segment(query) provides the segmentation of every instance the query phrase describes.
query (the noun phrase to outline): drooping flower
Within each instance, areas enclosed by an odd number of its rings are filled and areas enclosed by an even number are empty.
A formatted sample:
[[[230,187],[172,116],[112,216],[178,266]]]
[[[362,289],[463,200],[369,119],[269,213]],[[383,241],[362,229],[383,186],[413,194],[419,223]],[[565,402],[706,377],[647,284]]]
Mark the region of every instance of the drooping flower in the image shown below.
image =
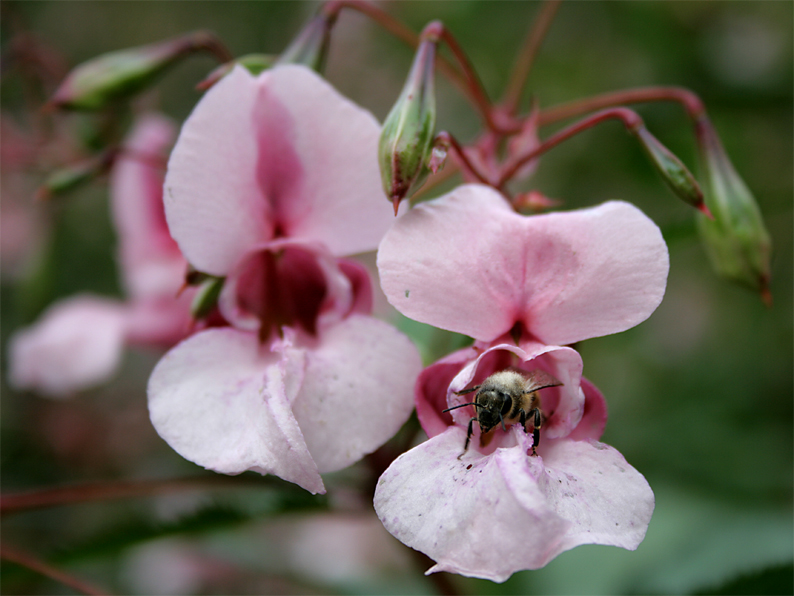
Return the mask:
[[[412,384],[422,367],[417,351],[408,339],[393,327],[371,316],[371,287],[366,268],[346,256],[374,249],[395,218],[374,198],[381,192],[376,153],[379,125],[369,113],[344,98],[310,69],[284,64],[254,77],[239,66],[210,89],[185,123],[170,160],[165,185],[166,214],[171,233],[192,267],[226,280],[217,305],[231,327],[203,330],[172,349],[155,368],[149,383],[149,411],[156,430],[182,456],[209,469],[230,474],[251,470],[278,475],[315,493],[325,491],[320,474],[344,468],[377,448],[398,430],[412,410]]]
[[[118,262],[127,299],[123,301],[91,295],[75,296],[52,305],[35,324],[18,332],[11,338],[9,376],[13,385],[54,397],[63,397],[107,381],[119,366],[125,345],[169,347],[187,335],[190,321],[188,295],[177,298],[187,265],[176,244],[169,235],[164,216],[162,197],[163,170],[155,162],[163,159],[176,134],[172,122],[161,115],[150,114],[141,117],[133,128],[113,169],[110,189],[112,213],[119,244]]]
[[[381,477],[375,495],[375,509],[387,529],[407,545],[425,553],[438,563],[427,572],[448,571],[502,582],[518,570],[540,568],[558,554],[580,544],[594,543],[636,548],[643,538],[653,510],[653,493],[644,478],[616,450],[598,441],[606,421],[606,406],[599,391],[582,377],[582,357],[566,344],[627,329],[650,316],[663,297],[668,267],[667,250],[658,228],[637,209],[626,203],[610,202],[592,209],[528,217],[515,214],[499,194],[484,186],[466,185],[439,199],[418,206],[398,222],[381,243],[378,262],[382,286],[391,303],[410,318],[475,337],[474,346],[453,353],[423,371],[414,390],[419,419],[430,440],[397,458]],[[540,391],[541,407],[545,417],[538,446],[519,424],[493,430],[482,444],[476,422],[470,448],[463,454],[469,420],[477,415],[473,405],[442,414],[443,409],[472,401],[456,393],[481,383],[492,373],[509,368],[525,372],[541,369],[563,383]]]

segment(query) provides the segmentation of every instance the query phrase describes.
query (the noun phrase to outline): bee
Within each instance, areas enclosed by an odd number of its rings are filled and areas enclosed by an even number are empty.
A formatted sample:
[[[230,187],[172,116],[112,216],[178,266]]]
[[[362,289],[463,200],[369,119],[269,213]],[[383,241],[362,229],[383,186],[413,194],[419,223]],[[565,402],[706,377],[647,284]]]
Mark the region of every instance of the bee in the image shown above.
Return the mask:
[[[525,375],[513,370],[504,370],[488,376],[482,384],[454,393],[461,395],[477,391],[473,402],[457,405],[444,410],[444,412],[471,405],[475,406],[477,415],[469,420],[466,440],[463,452],[458,459],[467,452],[473,430],[473,422],[477,421],[481,430],[481,445],[484,436],[500,424],[506,432],[506,424],[520,423],[526,432],[527,420],[531,423],[533,434],[532,455],[536,455],[536,449],[540,439],[540,429],[544,420],[544,416],[540,406],[539,390],[550,387],[563,385],[562,383],[549,374],[541,370],[534,370]]]

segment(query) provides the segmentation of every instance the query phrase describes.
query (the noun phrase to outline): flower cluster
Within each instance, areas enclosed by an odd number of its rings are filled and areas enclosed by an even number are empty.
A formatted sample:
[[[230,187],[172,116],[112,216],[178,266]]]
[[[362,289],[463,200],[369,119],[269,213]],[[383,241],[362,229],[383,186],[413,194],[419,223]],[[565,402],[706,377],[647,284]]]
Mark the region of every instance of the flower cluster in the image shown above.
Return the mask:
[[[64,397],[106,381],[119,366],[125,345],[171,346],[186,336],[189,329],[189,292],[176,299],[188,265],[169,233],[164,216],[162,196],[163,168],[158,166],[159,161],[163,162],[175,136],[175,124],[161,115],[148,114],[140,117],[132,130],[114,167],[111,178],[112,214],[118,237],[118,259],[127,300],[123,301],[86,294],[68,298],[51,306],[35,324],[18,332],[12,337],[10,347],[10,382],[19,388],[30,389],[52,397]]]
[[[540,568],[558,554],[580,544],[594,543],[636,548],[644,537],[654,506],[653,493],[644,478],[613,448],[598,442],[607,418],[603,396],[582,376],[583,364],[578,352],[564,344],[625,330],[650,316],[663,298],[668,268],[668,252],[657,226],[628,203],[611,202],[586,210],[525,217],[514,212],[499,193],[482,185],[465,185],[438,199],[416,207],[396,224],[381,244],[378,261],[383,288],[392,304],[411,318],[476,338],[473,346],[454,353],[425,369],[416,383],[417,413],[429,440],[399,457],[380,478],[375,495],[375,509],[387,529],[403,542],[438,561],[428,572],[447,571],[504,582],[514,571]],[[533,436],[518,424],[481,436],[476,425],[471,447],[462,454],[470,419],[479,416],[472,406],[441,412],[464,402],[459,392],[506,368],[527,373],[541,369],[562,383],[542,390],[543,436],[534,458]]]
[[[397,431],[412,411],[412,384],[421,367],[417,350],[401,332],[372,316],[372,292],[367,269],[347,256],[374,249],[394,219],[373,197],[381,191],[376,155],[379,127],[372,115],[345,99],[309,69],[299,66],[278,66],[255,77],[240,66],[210,89],[185,123],[169,162],[165,185],[165,207],[169,228],[187,260],[199,271],[226,279],[217,306],[227,325],[200,331],[168,352],[151,374],[148,391],[151,419],[158,433],[182,456],[215,471],[234,474],[249,470],[278,475],[315,493],[325,490],[320,474],[345,468],[381,445]]]

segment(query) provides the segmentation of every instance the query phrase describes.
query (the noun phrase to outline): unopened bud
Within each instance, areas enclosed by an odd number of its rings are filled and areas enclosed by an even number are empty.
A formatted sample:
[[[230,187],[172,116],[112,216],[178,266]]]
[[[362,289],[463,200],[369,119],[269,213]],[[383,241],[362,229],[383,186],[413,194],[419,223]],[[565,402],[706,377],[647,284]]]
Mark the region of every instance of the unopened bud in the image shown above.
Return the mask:
[[[36,195],[38,199],[47,200],[62,196],[90,182],[108,171],[115,157],[115,152],[109,151],[100,155],[59,169],[50,174],[38,190]]]
[[[287,48],[282,53],[277,60],[277,64],[302,64],[318,72],[322,71],[327,53],[330,37],[330,31],[336,19],[336,15],[329,15],[322,11],[314,16]]]
[[[436,113],[434,85],[434,62],[438,37],[432,22],[425,30],[403,90],[384,123],[380,138],[378,154],[383,187],[387,197],[396,207],[402,199],[414,192],[423,184],[429,173],[433,147]],[[438,167],[441,155],[437,154],[432,166]]]
[[[205,274],[205,278],[198,283],[198,288],[191,303],[190,312],[194,319],[202,319],[207,316],[217,303],[221,291],[226,278],[210,276]]]
[[[82,64],[70,72],[48,104],[53,107],[76,110],[96,110],[101,109],[115,101],[129,97],[152,85],[165,70],[183,57],[197,51],[209,50],[222,57],[227,54],[216,38],[208,33],[199,31],[181,37],[154,44],[107,53]]]
[[[771,298],[768,288],[770,269],[771,239],[765,227],[760,210],[751,192],[735,170],[726,153],[715,130],[706,116],[701,116],[696,124],[698,141],[706,188],[706,203],[713,215],[713,219],[700,217],[698,223],[699,231],[713,266],[720,275],[759,291],[767,303]]]
[[[196,88],[203,91],[208,89],[233,70],[236,65],[243,65],[254,77],[270,67],[276,62],[276,56],[265,54],[248,54],[223,64],[214,69],[207,77],[197,84]]]
[[[661,174],[665,182],[679,198],[708,215],[708,211],[704,202],[703,193],[694,176],[678,158],[643,126],[638,126],[631,131],[641,143],[655,167]]]

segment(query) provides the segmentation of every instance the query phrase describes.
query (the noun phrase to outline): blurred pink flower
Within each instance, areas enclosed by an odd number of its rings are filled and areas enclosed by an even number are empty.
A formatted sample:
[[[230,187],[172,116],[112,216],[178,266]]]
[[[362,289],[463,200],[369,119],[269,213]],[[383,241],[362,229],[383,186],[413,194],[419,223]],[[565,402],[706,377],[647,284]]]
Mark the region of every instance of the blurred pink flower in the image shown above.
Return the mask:
[[[176,297],[185,275],[187,264],[174,241],[169,236],[163,213],[162,194],[163,171],[154,162],[164,157],[174,138],[174,125],[162,116],[150,114],[140,118],[134,127],[113,169],[110,188],[113,219],[118,235],[120,269],[127,296],[126,301],[87,295],[75,296],[52,305],[34,325],[17,332],[10,340],[10,382],[18,388],[33,390],[52,397],[64,397],[107,381],[119,366],[125,345],[170,346],[187,335],[190,321],[188,296]]]
[[[165,186],[165,204],[169,228],[189,262],[200,271],[227,278],[219,300],[220,311],[232,327],[202,331],[172,349],[155,368],[149,383],[149,414],[158,433],[182,456],[207,468],[230,475],[249,470],[278,475],[315,493],[325,491],[320,474],[344,468],[377,448],[397,431],[412,411],[412,385],[422,366],[417,351],[407,338],[391,326],[371,316],[372,292],[365,267],[344,257],[374,248],[395,219],[377,198],[382,194],[376,156],[379,125],[370,114],[337,93],[330,85],[304,66],[279,66],[255,77],[238,67],[209,90],[186,121],[169,163]]]
[[[382,286],[391,303],[406,316],[476,338],[474,346],[454,353],[427,368],[418,379],[415,392],[418,417],[430,439],[395,460],[378,481],[374,506],[385,527],[401,541],[438,561],[428,572],[447,571],[504,582],[515,571],[540,568],[561,552],[587,542],[635,549],[643,539],[654,507],[653,493],[644,478],[613,448],[598,442],[606,421],[606,406],[599,391],[582,377],[582,359],[574,349],[560,345],[624,330],[649,317],[663,297],[668,268],[667,250],[658,228],[634,206],[614,201],[591,209],[529,217],[517,215],[493,189],[469,184],[411,211],[383,238],[378,259]],[[461,459],[469,419],[476,414],[472,406],[442,413],[444,408],[471,401],[454,393],[481,382],[494,372],[506,369],[547,371],[564,384],[541,391],[542,408],[546,416],[537,457],[530,456],[533,437],[518,425],[493,431],[493,440],[481,447],[477,424],[469,450]]]

